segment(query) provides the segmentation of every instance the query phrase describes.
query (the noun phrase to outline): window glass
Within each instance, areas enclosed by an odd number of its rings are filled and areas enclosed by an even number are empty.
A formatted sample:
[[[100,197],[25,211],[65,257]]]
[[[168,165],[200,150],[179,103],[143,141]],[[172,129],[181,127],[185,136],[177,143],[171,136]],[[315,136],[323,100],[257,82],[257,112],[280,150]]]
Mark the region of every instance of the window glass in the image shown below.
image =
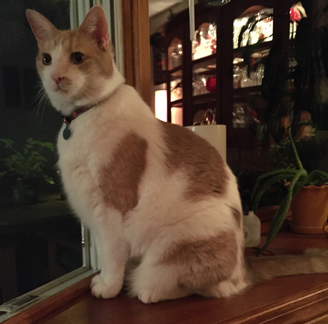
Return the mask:
[[[44,15],[59,29],[70,29],[70,0],[9,0],[0,2],[0,150],[0,304],[82,266],[81,227],[78,221],[72,216],[63,192],[56,167],[57,155],[55,146],[57,134],[62,122],[59,113],[52,108],[41,88],[41,84],[35,68],[35,58],[37,51],[37,43],[26,19],[25,12],[27,8],[34,9]]]

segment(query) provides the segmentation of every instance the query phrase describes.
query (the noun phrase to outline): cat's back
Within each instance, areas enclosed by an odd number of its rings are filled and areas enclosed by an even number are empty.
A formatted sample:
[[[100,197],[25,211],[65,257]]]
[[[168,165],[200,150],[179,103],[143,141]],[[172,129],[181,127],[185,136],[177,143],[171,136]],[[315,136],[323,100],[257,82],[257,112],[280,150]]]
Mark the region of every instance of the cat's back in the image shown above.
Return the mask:
[[[222,158],[215,148],[210,145],[207,141],[201,138],[189,130],[179,126],[168,123],[159,122],[159,126],[164,142],[165,164],[169,172],[173,173],[178,170],[183,170],[186,174],[190,183],[190,189],[187,195],[195,199],[208,194],[213,195],[220,195],[224,194],[228,176],[227,167]]]

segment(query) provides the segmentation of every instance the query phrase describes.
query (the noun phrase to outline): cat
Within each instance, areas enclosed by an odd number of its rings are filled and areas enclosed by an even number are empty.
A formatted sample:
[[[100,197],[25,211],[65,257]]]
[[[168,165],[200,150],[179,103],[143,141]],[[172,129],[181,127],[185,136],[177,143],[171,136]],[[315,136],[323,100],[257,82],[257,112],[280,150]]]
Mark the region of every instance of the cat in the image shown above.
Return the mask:
[[[39,50],[36,60],[37,69],[50,102],[64,117],[64,122],[58,136],[59,167],[63,184],[70,204],[75,213],[94,235],[102,271],[91,280],[91,293],[98,298],[111,298],[117,296],[125,283],[131,296],[137,296],[143,303],[153,303],[195,294],[211,297],[226,297],[240,293],[256,281],[283,275],[328,271],[327,259],[322,256],[315,257],[317,264],[312,267],[307,256],[253,258],[246,263],[244,255],[244,241],[241,203],[236,179],[231,170],[212,146],[189,130],[179,126],[158,121],[134,88],[127,85],[115,65],[104,12],[99,5],[91,9],[78,29],[70,31],[58,31],[50,21],[34,10],[27,10],[27,17],[38,44]]]

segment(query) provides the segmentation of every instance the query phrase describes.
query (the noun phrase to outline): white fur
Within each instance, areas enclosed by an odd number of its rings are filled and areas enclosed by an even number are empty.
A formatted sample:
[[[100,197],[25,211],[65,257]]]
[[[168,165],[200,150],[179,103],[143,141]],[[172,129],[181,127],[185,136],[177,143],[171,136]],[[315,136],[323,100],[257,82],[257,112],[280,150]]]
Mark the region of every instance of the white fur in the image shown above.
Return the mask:
[[[240,291],[247,285],[243,263],[243,240],[242,226],[238,226],[232,210],[242,211],[235,177],[226,164],[224,168],[228,176],[225,195],[218,197],[209,196],[193,202],[184,197],[190,181],[187,174],[179,168],[170,174],[167,168],[165,154],[168,150],[159,121],[154,116],[149,108],[133,88],[124,84],[124,79],[115,66],[112,74],[109,78],[100,75],[99,71],[93,70],[87,75],[70,61],[70,55],[59,45],[49,53],[52,58],[51,65],[42,67],[40,74],[44,87],[53,106],[64,115],[70,115],[77,107],[98,104],[72,121],[70,127],[72,135],[67,141],[63,137],[64,124],[58,135],[59,166],[65,190],[73,210],[90,229],[94,236],[101,264],[101,273],[93,278],[91,285],[92,292],[96,297],[109,298],[116,296],[122,288],[126,263],[129,257],[141,257],[141,263],[129,276],[130,292],[146,303],[175,298],[198,292],[179,287],[178,282],[188,271],[183,264],[166,264],[162,261],[166,251],[182,242],[191,242],[215,237],[235,232],[237,263],[226,280],[200,293],[213,296],[227,296]],[[128,133],[134,133],[147,142],[146,161],[145,170],[138,185],[138,205],[124,215],[119,211],[105,203],[101,185],[101,168],[110,166],[116,146]],[[100,7],[94,7],[88,14],[86,20],[82,25],[88,31],[95,24],[101,29],[102,36],[106,39],[105,16]],[[39,31],[40,24],[45,30],[54,28],[46,19],[30,10],[28,16],[34,30]],[[82,92],[91,81],[98,93],[92,97]],[[196,270],[204,271],[201,265],[195,265]],[[57,85],[53,78],[63,80]]]
[[[96,70],[87,75],[83,74],[78,67],[70,63],[70,59],[60,45],[50,53],[52,57],[52,64],[41,69],[40,76],[49,98],[54,107],[64,115],[70,114],[79,106],[99,104],[72,121],[70,127],[72,134],[68,140],[64,140],[63,135],[64,124],[59,133],[58,139],[59,165],[65,190],[73,210],[90,229],[94,235],[101,265],[101,273],[92,279],[91,286],[92,292],[96,297],[109,298],[116,296],[122,288],[126,264],[129,257],[138,257],[141,261],[140,265],[128,275],[130,293],[145,303],[157,302],[163,300],[177,298],[194,293],[200,293],[206,296],[225,297],[241,292],[249,284],[245,269],[243,252],[244,244],[242,224],[238,224],[235,213],[242,213],[236,179],[225,163],[224,168],[227,178],[225,194],[216,197],[210,196],[192,201],[185,196],[190,180],[184,170],[178,168],[172,173],[168,172],[165,154],[168,150],[159,121],[155,119],[150,109],[142,100],[135,89],[124,84],[124,79],[115,66],[110,79],[100,75]],[[147,142],[146,168],[138,186],[138,204],[124,215],[119,211],[105,203],[101,186],[101,168],[110,166],[116,146],[128,133],[134,133]],[[204,272],[204,266],[198,262],[190,269],[182,263],[163,261],[166,252],[184,242],[199,242],[212,238],[229,238],[226,233],[234,236],[237,247],[235,253],[237,262],[233,266],[228,264],[229,274],[224,273],[224,279],[210,287],[199,287],[192,284],[189,288],[179,283],[187,274],[191,278]],[[88,14],[83,26],[90,31],[97,24],[103,40],[100,50],[106,50],[107,36],[105,16],[101,8],[96,6]],[[38,13],[30,10],[26,13],[38,40],[49,37],[54,27]],[[91,98],[86,94],[77,97],[90,79],[97,94]],[[52,78],[52,74],[66,78],[70,82],[64,82],[58,87]],[[312,251],[315,255],[322,252]],[[323,265],[317,272],[322,271]]]
[[[169,270],[159,269],[155,265],[159,257],[172,243],[195,238],[199,239],[211,237],[230,229],[234,230],[239,244],[238,255],[239,261],[232,278],[242,277],[243,269],[241,262],[243,250],[243,235],[241,230],[237,231],[235,221],[231,212],[231,207],[241,211],[239,196],[235,178],[228,170],[229,179],[226,196],[221,198],[208,198],[198,202],[185,201],[183,197],[188,181],[185,174],[179,170],[169,177],[165,168],[165,144],[157,121],[146,104],[141,99],[135,90],[129,86],[120,84],[120,78],[107,81],[108,88],[113,88],[113,84],[117,84],[118,88],[104,104],[88,111],[71,123],[72,137],[64,141],[61,130],[58,139],[59,163],[64,184],[70,203],[77,214],[95,235],[102,266],[101,275],[95,278],[92,283],[93,295],[105,298],[116,296],[121,289],[125,262],[129,256],[143,256],[143,262],[133,276],[131,291],[144,302],[152,302],[184,295],[181,291],[171,291],[182,269],[171,269],[162,279],[162,285],[158,283],[159,274]],[[99,189],[99,167],[110,162],[113,149],[123,136],[131,131],[146,139],[148,144],[147,168],[139,187],[139,204],[124,217],[128,220],[123,223],[123,214],[104,206]],[[228,282],[217,288],[216,294],[228,295],[245,287],[244,281],[239,288]]]

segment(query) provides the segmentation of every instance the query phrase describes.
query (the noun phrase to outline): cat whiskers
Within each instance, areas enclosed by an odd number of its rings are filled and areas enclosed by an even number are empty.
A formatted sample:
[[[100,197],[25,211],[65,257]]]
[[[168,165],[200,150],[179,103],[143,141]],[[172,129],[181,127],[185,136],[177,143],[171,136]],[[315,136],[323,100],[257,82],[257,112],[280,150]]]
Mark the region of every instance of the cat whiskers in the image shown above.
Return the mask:
[[[78,94],[76,99],[78,100],[76,101],[82,101],[82,102],[86,101],[90,103],[92,103],[94,99],[90,94],[89,94],[87,89],[82,88]]]
[[[36,110],[33,111],[37,112],[35,114],[35,116],[38,116],[41,109],[41,117],[40,122],[42,122],[44,114],[44,112],[48,103],[49,103],[49,100],[45,90],[41,82],[40,87],[40,88],[34,99],[33,104],[37,104]]]

